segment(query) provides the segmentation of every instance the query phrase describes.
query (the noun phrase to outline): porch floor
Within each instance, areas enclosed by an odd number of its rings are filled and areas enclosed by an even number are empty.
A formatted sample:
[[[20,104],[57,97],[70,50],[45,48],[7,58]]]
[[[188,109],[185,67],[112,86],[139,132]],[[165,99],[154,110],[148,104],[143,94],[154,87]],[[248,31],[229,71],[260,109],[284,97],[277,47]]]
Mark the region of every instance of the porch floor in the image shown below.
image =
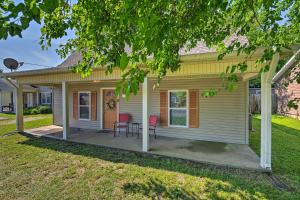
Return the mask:
[[[154,136],[150,135],[150,149],[149,153],[196,161],[198,162],[215,164],[225,166],[253,169],[256,170],[262,170],[259,164],[259,158],[248,145],[234,144],[215,142],[201,141],[157,136],[157,139],[154,139]],[[108,132],[93,130],[71,128],[70,132],[69,141],[103,146],[135,151],[142,151],[142,139],[140,134],[139,140],[136,135],[129,134],[128,138],[126,138],[125,133],[118,134],[114,139],[112,132]],[[25,132],[32,135],[48,137],[59,139],[62,139],[62,127],[53,125],[27,130]]]

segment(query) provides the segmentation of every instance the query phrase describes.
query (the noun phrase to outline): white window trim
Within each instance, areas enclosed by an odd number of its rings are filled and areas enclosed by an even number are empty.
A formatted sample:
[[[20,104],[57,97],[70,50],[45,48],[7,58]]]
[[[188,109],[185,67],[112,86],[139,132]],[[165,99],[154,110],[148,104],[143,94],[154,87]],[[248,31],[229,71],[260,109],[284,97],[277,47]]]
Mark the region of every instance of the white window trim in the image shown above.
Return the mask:
[[[184,128],[188,128],[189,126],[188,127],[189,121],[189,94],[187,89],[181,89],[177,90],[168,90],[168,127]],[[170,108],[170,93],[173,92],[186,92],[186,108]],[[185,126],[177,125],[171,125],[170,122],[171,121],[170,116],[170,111],[171,109],[184,110],[186,110],[186,124]]]
[[[91,119],[91,91],[79,91],[78,94],[78,119],[84,121],[90,121]],[[89,107],[89,117],[88,119],[82,118],[80,118],[80,106],[81,108],[80,101],[80,94],[89,94],[89,105],[87,106],[83,105],[83,107]]]
[[[46,103],[43,103],[42,100],[43,99],[42,95],[45,94],[49,94],[50,96],[50,101],[52,100],[51,97],[51,92],[41,92],[41,99],[40,100],[41,104],[52,104],[50,103],[52,102],[47,102],[47,97],[46,99]]]

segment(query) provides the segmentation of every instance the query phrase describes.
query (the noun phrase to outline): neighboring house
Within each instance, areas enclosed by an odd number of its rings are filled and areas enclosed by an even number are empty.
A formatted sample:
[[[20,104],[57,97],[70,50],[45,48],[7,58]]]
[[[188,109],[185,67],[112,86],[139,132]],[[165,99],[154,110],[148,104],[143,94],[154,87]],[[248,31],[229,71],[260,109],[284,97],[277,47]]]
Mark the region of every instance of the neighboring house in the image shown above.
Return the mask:
[[[278,86],[276,89],[276,93],[278,97],[278,105],[277,110],[278,108],[278,113],[289,116],[295,118],[300,119],[300,85],[296,83],[290,83],[288,87],[284,87]],[[294,100],[295,98],[298,103],[298,109],[288,107],[288,103],[290,100]]]
[[[1,113],[3,109],[6,110],[10,108],[11,110],[15,110],[13,105],[14,105],[15,100],[14,97],[14,87],[7,82],[6,83],[5,79],[0,79],[0,111]],[[6,107],[7,106],[9,107]]]
[[[197,47],[189,51],[181,50],[180,55],[181,69],[173,73],[169,72],[161,82],[158,88],[153,87],[156,81],[155,76],[150,74],[144,81],[137,95],[131,95],[128,102],[122,97],[116,99],[114,92],[116,82],[121,79],[121,71],[115,70],[110,74],[106,74],[103,68],[94,68],[92,74],[84,79],[78,74],[74,74],[70,69],[82,58],[79,53],[72,54],[69,58],[56,68],[52,68],[19,72],[7,73],[3,76],[16,79],[20,84],[41,85],[51,85],[53,89],[53,124],[63,126],[63,138],[68,139],[70,132],[70,127],[85,129],[104,130],[113,128],[113,123],[118,120],[118,113],[129,113],[132,117],[131,122],[139,122],[143,124],[143,129],[141,150],[149,152],[148,123],[149,115],[157,115],[161,119],[156,131],[159,136],[239,144],[249,144],[248,122],[249,111],[249,80],[258,75],[260,70],[256,65],[256,61],[263,53],[263,49],[258,49],[251,57],[247,57],[248,72],[238,74],[239,79],[238,88],[235,92],[220,91],[216,97],[206,98],[201,95],[204,90],[212,88],[221,89],[222,83],[219,77],[222,72],[226,71],[227,66],[244,60],[246,55],[236,56],[236,52],[228,55],[221,61],[217,60],[217,53],[212,49],[206,47],[200,42]],[[272,77],[272,71],[264,73],[262,101],[264,110],[262,114],[262,134],[264,138],[261,142],[261,167],[267,169],[271,168],[271,127],[271,122],[269,116],[271,111],[267,105],[271,103],[268,88],[271,88],[269,81]],[[17,115],[19,120],[17,126],[19,131],[23,131],[22,110]],[[276,65],[278,58],[276,53],[271,65],[271,70]],[[23,90],[19,87],[18,92]]]
[[[26,108],[35,107],[39,105],[46,105],[51,107],[52,105],[52,89],[49,87],[44,86],[24,85],[23,88],[23,106]],[[2,78],[1,80],[0,78],[0,112],[12,112],[14,113],[16,109],[16,91],[15,87],[17,81],[13,80],[8,81],[8,80]]]
[[[289,74],[290,77],[281,77],[281,78],[277,80],[276,89],[276,93],[278,101],[277,106],[278,113],[295,118],[300,119],[300,84],[296,83],[296,81],[292,81],[294,82],[288,84],[288,86],[284,86],[284,82],[288,81],[292,76],[293,76],[293,73]],[[292,100],[297,100],[294,102],[298,104],[298,109],[288,107],[288,102]],[[297,69],[298,71],[299,67],[298,65],[297,68],[294,67],[293,69]]]

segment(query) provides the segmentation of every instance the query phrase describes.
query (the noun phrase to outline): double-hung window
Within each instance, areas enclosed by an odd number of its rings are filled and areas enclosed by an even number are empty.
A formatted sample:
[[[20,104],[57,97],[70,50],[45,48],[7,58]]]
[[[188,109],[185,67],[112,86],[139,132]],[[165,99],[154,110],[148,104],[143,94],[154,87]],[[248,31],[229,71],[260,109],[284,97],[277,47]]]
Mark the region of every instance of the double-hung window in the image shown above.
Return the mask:
[[[187,127],[188,116],[188,112],[187,99],[188,95],[187,90],[170,90],[169,93],[169,126],[180,127]]]
[[[49,92],[42,92],[41,95],[41,104],[51,104],[51,93]]]
[[[89,92],[79,92],[79,119],[84,120],[90,120],[91,106],[91,93]]]

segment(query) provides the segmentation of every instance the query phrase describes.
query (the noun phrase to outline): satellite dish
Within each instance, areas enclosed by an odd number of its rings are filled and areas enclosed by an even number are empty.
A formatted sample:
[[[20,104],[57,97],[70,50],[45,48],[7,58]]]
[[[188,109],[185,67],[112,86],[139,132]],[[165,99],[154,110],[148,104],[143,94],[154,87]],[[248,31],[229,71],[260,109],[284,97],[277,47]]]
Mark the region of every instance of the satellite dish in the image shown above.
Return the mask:
[[[3,63],[6,67],[12,71],[18,69],[19,66],[22,66],[23,63],[20,63],[19,65],[18,61],[12,58],[5,58],[3,62]]]

